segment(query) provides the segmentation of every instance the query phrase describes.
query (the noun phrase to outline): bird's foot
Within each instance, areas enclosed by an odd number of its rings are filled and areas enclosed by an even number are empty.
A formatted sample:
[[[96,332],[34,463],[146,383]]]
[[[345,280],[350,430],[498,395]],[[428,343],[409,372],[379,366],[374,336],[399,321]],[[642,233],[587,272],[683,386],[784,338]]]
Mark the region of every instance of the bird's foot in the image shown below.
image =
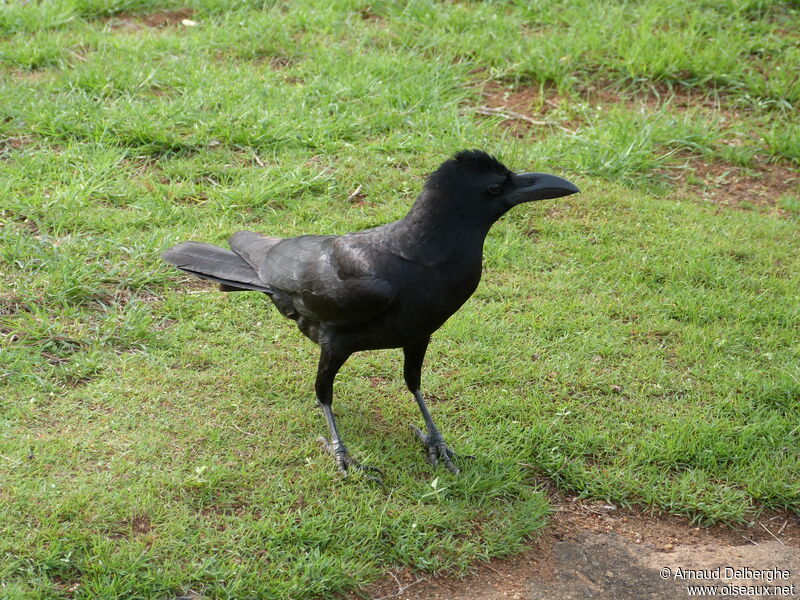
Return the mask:
[[[323,437],[319,437],[317,441],[319,442],[323,450],[333,456],[336,462],[339,472],[346,477],[349,473],[351,469],[359,472],[368,480],[378,484],[382,487],[385,487],[383,480],[383,472],[378,468],[363,464],[351,457],[345,446],[340,442],[333,444]]]
[[[420,429],[411,424],[411,428],[417,437],[427,449],[429,462],[435,467],[441,460],[450,472],[457,475],[460,471],[455,465],[453,461],[458,455],[447,446],[441,434],[433,435],[423,433]]]

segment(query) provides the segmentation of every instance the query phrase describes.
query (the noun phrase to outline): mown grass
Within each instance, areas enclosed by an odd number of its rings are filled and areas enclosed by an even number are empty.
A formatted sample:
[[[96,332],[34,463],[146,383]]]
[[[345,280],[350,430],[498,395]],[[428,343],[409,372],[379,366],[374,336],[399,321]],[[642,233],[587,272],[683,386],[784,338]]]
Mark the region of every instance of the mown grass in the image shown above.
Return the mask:
[[[742,0],[686,3],[548,2],[187,2],[65,0],[0,8],[0,178],[0,264],[6,285],[0,297],[1,368],[0,421],[0,594],[9,598],[170,598],[193,589],[207,598],[314,598],[353,588],[397,564],[428,571],[465,570],[472,560],[513,552],[542,525],[548,505],[535,480],[546,475],[563,490],[624,504],[645,504],[705,522],[738,522],[766,508],[800,508],[799,196],[797,186],[782,189],[772,204],[727,211],[696,199],[697,187],[676,193],[695,160],[759,170],[770,160],[800,163],[797,144],[800,58],[797,3]],[[487,242],[484,280],[475,297],[434,337],[423,381],[436,417],[455,449],[479,456],[457,477],[429,467],[406,425],[419,417],[402,383],[399,352],[364,353],[350,360],[337,381],[335,406],[353,454],[387,471],[388,492],[339,477],[314,440],[325,429],[311,396],[316,349],[255,294],[222,295],[165,267],[160,250],[184,238],[220,242],[240,227],[282,235],[356,230],[403,216],[428,172],[456,149],[478,146],[497,153],[514,168],[554,171],[576,180],[584,194],[516,210],[495,227]],[[480,116],[481,88],[489,83],[534,88],[530,109],[557,95],[551,126],[507,129],[502,117]],[[685,109],[668,98],[689,93],[698,103]],[[665,102],[637,101],[657,91]],[[346,201],[358,184],[366,196]]]

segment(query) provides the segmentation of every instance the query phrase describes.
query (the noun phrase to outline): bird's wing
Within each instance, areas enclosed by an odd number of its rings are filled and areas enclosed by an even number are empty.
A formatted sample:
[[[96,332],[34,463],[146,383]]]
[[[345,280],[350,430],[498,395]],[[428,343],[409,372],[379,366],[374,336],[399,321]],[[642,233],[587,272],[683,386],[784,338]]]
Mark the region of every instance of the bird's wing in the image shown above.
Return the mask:
[[[350,327],[366,322],[385,310],[395,296],[395,288],[391,283],[381,278],[379,274],[377,253],[367,245],[358,243],[356,236],[302,236],[282,240],[274,245],[266,252],[258,270],[259,277],[273,289],[291,297],[297,312],[310,319],[338,327]]]

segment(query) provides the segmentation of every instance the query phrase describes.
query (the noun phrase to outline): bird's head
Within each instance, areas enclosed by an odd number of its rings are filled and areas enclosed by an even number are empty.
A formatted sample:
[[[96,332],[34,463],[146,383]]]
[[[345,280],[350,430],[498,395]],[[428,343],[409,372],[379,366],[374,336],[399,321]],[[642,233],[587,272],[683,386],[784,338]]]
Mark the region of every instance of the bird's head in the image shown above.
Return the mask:
[[[423,196],[429,196],[431,202],[435,202],[453,214],[476,219],[490,224],[516,205],[532,201],[556,198],[580,192],[575,185],[565,179],[549,174],[532,172],[514,173],[492,156],[480,150],[465,150],[459,152],[440,166],[427,180]]]

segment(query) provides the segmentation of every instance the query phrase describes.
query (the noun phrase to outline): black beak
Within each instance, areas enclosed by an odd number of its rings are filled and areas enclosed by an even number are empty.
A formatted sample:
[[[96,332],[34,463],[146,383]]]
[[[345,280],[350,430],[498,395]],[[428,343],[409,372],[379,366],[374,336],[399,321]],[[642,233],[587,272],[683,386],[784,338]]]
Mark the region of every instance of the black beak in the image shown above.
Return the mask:
[[[565,179],[550,174],[540,173],[522,173],[512,175],[513,188],[509,192],[509,200],[514,206],[525,202],[562,197],[581,192],[576,185]]]

